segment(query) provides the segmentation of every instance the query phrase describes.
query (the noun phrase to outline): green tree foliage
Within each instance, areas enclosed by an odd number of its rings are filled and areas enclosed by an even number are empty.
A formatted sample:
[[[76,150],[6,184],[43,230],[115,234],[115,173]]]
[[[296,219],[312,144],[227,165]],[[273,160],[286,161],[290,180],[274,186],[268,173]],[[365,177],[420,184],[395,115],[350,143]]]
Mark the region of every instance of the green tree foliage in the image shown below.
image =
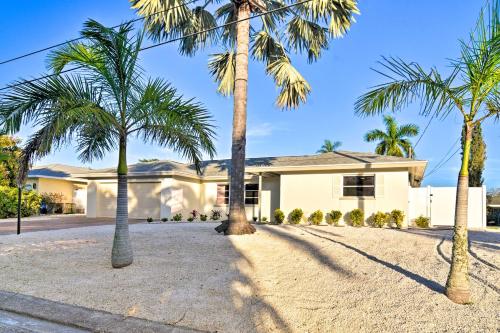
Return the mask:
[[[385,114],[384,119],[384,123],[386,127],[386,131],[377,129],[367,132],[364,138],[366,142],[371,142],[378,141],[375,151],[377,154],[404,157],[414,157],[415,155],[411,142],[409,138],[418,135],[419,127],[414,124],[409,124],[398,126],[398,125],[394,117]]]
[[[325,139],[323,144],[319,150],[318,149],[317,153],[325,153],[334,152],[338,150],[342,144],[342,142],[340,141],[334,141],[332,142],[331,140]]]
[[[17,181],[16,181],[18,172],[19,160],[21,150],[19,146],[20,140],[16,138],[10,136],[4,135],[0,135],[0,186],[6,186],[17,187]]]
[[[17,216],[18,196],[18,189],[14,187],[4,186],[0,186],[0,218],[6,218],[13,217]],[[41,195],[34,191],[23,191],[22,195],[21,208],[21,215],[25,217],[38,214],[40,211],[40,207],[42,199]]]
[[[472,136],[470,150],[469,164],[468,168],[469,174],[469,186],[474,187],[478,187],[482,186],[484,182],[483,173],[485,165],[486,157],[486,144],[483,139],[482,130],[481,124],[477,124],[474,128],[472,132]],[[461,140],[462,144],[462,156],[465,140],[465,128],[463,128]]]

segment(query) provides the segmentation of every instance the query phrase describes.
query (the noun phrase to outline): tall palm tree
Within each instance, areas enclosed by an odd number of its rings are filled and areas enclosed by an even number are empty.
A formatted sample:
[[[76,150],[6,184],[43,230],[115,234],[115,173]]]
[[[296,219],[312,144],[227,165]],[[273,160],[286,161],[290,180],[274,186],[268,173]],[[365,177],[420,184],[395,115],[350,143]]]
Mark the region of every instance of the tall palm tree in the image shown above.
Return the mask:
[[[200,105],[190,100],[185,100],[166,82],[160,79],[143,79],[144,74],[138,63],[138,54],[141,47],[142,35],[128,36],[133,26],[126,24],[117,31],[106,28],[97,22],[90,20],[85,23],[81,35],[87,40],[82,43],[71,43],[52,53],[49,58],[50,67],[58,74],[69,65],[80,66],[79,73],[75,75],[58,75],[39,82],[22,81],[5,96],[0,105],[0,121],[9,133],[17,132],[22,124],[36,124],[38,129],[27,141],[22,154],[23,166],[28,165],[30,161],[40,158],[65,145],[75,142],[81,160],[85,162],[103,158],[106,153],[117,148],[119,152],[117,171],[118,185],[117,198],[116,225],[112,251],[112,266],[116,268],[127,266],[133,262],[132,248],[129,240],[128,221],[127,176],[127,144],[130,138],[136,137],[144,141],[171,148],[198,165],[204,152],[213,157],[215,150],[213,143],[214,132],[210,114]]]
[[[386,129],[385,133],[383,130],[377,129],[372,130],[365,134],[364,141],[371,142],[378,141],[375,151],[377,154],[404,157],[414,157],[414,151],[411,142],[409,138],[418,135],[419,127],[414,124],[408,124],[400,126],[399,127],[394,117],[385,114],[384,118],[384,122]]]
[[[325,139],[323,144],[319,150],[318,149],[317,153],[325,153],[334,152],[338,150],[342,144],[342,142],[340,141],[334,141],[332,142],[331,140]]]
[[[276,101],[277,106],[287,109],[297,108],[301,102],[305,102],[311,88],[309,84],[292,64],[289,52],[307,53],[309,62],[317,61],[323,50],[328,49],[330,38],[342,36],[350,27],[354,14],[358,13],[357,0],[293,0],[289,2],[297,6],[280,9],[289,3],[282,0],[206,0],[203,5],[191,8],[183,4],[183,0],[131,0],[134,8],[145,17],[145,24],[153,39],[157,41],[184,36],[179,46],[179,53],[190,56],[205,46],[214,45],[222,45],[224,52],[212,55],[209,61],[209,70],[218,83],[218,91],[225,95],[234,94],[233,120],[229,221],[224,234],[240,234],[253,233],[256,229],[247,222],[244,203],[244,183],[247,107],[248,59],[250,53],[253,59],[265,63],[266,73],[274,79],[275,83],[281,90]],[[251,13],[264,13],[268,10],[273,12],[261,16],[258,21],[250,21]],[[227,24],[220,30],[215,28],[218,23]],[[207,9],[214,5],[219,7],[212,12]],[[194,34],[199,31],[208,31],[200,34]]]
[[[465,136],[461,166],[458,177],[451,267],[446,284],[446,294],[452,301],[463,304],[470,302],[470,284],[468,271],[467,228],[468,196],[468,171],[472,133],[475,127],[487,119],[499,115],[500,109],[499,83],[500,79],[500,30],[498,0],[494,0],[486,10],[482,10],[475,28],[470,35],[470,40],[461,42],[461,56],[451,62],[453,70],[448,77],[443,77],[435,67],[428,72],[415,63],[392,58],[384,59],[382,65],[385,69],[384,77],[390,80],[386,83],[382,84],[360,97],[356,103],[357,114],[368,115],[380,113],[387,109],[399,110],[415,100],[421,100],[421,113],[426,116],[432,114],[444,117],[455,111],[462,116],[465,126]]]

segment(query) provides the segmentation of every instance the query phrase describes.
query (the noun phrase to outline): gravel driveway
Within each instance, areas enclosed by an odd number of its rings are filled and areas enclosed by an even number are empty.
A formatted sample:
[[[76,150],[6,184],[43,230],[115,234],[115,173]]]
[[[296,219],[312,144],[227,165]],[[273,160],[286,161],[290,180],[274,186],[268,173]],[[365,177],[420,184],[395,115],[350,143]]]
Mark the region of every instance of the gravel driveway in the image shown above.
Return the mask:
[[[473,304],[464,306],[453,304],[442,294],[449,267],[448,262],[451,250],[450,231],[421,231],[342,227],[276,226],[257,226],[257,234],[242,236],[222,236],[213,231],[214,223],[132,224],[131,231],[135,258],[134,265],[116,271],[110,267],[109,258],[113,232],[113,226],[104,226],[5,236],[0,236],[0,266],[2,289],[107,311],[205,330],[224,332],[344,332],[348,331],[377,332],[385,331],[396,332],[494,332],[499,331],[500,233],[486,232],[471,232],[471,277],[474,300]]]

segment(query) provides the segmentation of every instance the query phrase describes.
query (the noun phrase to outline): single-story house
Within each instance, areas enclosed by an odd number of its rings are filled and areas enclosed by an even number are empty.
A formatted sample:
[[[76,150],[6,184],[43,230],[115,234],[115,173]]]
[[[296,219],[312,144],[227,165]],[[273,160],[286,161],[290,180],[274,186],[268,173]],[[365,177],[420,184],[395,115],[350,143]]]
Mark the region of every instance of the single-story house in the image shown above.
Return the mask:
[[[248,221],[255,217],[271,220],[275,209],[280,208],[287,215],[295,208],[302,208],[306,216],[319,209],[325,212],[335,209],[345,213],[355,208],[363,209],[367,217],[378,211],[387,212],[397,208],[408,214],[409,196],[409,188],[418,187],[427,165],[427,161],[357,152],[339,151],[339,152],[300,156],[288,156],[253,158],[247,158],[245,180],[246,185],[245,198],[246,210]],[[200,175],[196,172],[194,165],[170,161],[160,161],[129,165],[129,217],[134,218],[169,218],[178,213],[187,218],[192,210],[208,214],[214,209],[227,212],[229,200],[229,188],[228,171],[230,167],[230,160],[210,160],[202,162]],[[115,168],[96,170],[69,170],[61,179],[76,184],[86,184],[86,213],[88,217],[115,217],[117,181]],[[28,176],[33,180],[38,173],[38,181],[43,178],[36,168]],[[47,166],[40,169],[54,168]]]
[[[29,173],[25,185],[27,189],[31,189],[43,194],[56,193],[62,196],[60,204],[70,207],[75,212],[85,212],[87,196],[87,180],[81,176],[92,171],[88,168],[77,167],[60,164],[49,164],[51,165],[40,166],[32,168]],[[73,177],[73,174],[77,174],[81,177]]]

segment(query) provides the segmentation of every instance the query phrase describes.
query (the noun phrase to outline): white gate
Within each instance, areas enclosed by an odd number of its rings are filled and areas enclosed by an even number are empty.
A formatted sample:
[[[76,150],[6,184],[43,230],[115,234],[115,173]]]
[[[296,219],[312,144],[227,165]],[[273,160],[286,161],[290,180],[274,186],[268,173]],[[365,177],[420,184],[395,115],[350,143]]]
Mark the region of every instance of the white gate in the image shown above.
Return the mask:
[[[436,226],[454,226],[454,219],[456,196],[456,187],[433,187],[429,186],[421,188],[409,188],[408,222],[411,226],[415,218],[421,216],[429,217],[431,225]],[[469,188],[468,217],[468,228],[482,228],[486,227],[486,187],[479,187]]]

